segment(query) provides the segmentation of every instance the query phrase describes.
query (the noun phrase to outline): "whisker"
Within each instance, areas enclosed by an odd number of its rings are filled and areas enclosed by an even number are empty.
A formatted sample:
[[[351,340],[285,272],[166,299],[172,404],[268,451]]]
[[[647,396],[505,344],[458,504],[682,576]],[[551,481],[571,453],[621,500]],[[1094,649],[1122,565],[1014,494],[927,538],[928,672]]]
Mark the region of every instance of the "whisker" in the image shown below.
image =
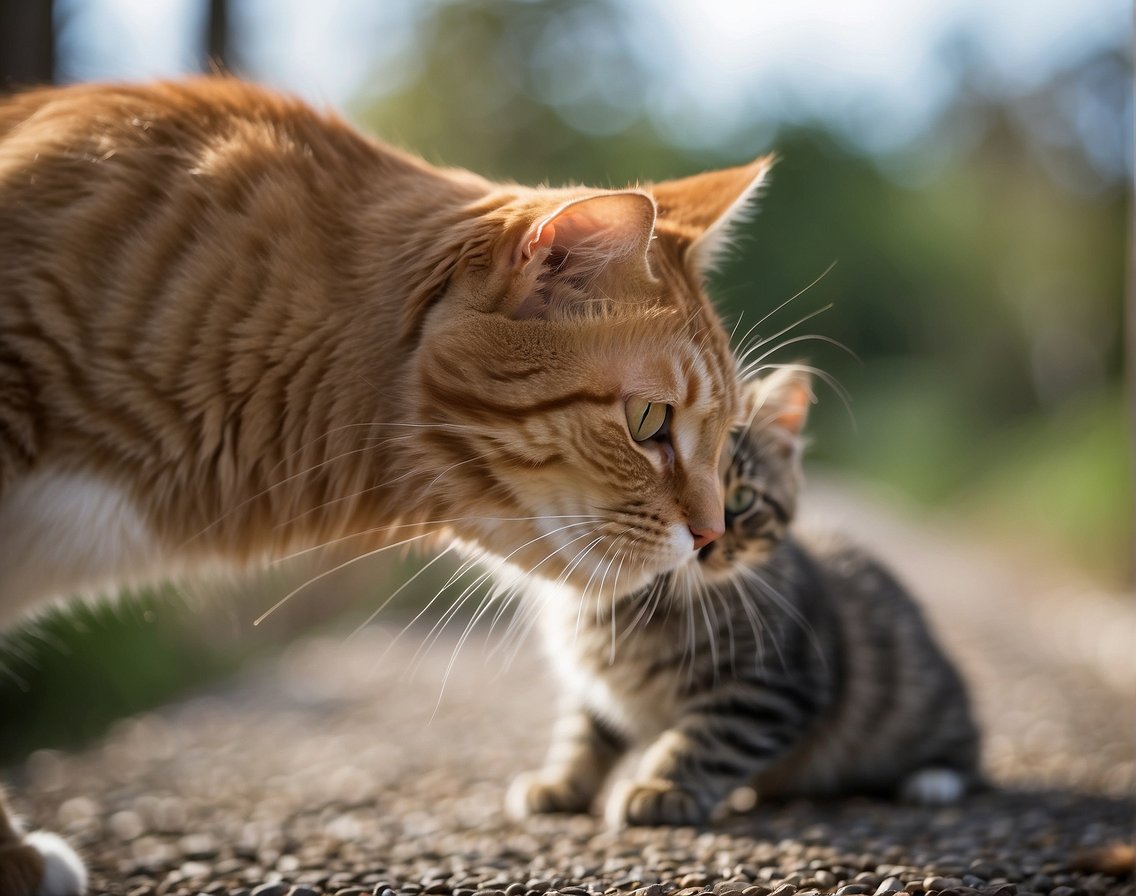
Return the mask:
[[[349,643],[367,627],[379,614],[388,605],[404,590],[437,562],[448,555],[455,547],[451,544],[423,565],[394,591],[386,597],[374,611],[359,625],[353,631],[345,640],[345,643]],[[393,641],[388,645],[388,649],[393,645]],[[418,616],[412,622],[416,621]]]
[[[270,615],[282,606],[290,599],[306,587],[352,564],[385,551],[412,543],[435,533],[431,531],[407,538],[378,548],[353,557],[335,566],[316,575],[291,591],[253,621],[254,626],[258,626]]]
[[[342,424],[314,437],[281,458],[265,472],[265,476],[270,476],[278,469],[322,440],[330,438],[337,433],[350,429],[363,428],[370,430],[380,427],[439,428],[474,428],[461,424],[452,424],[384,423],[373,421]],[[341,459],[355,452],[347,452],[332,459],[323,461],[312,467],[302,470],[264,488],[230,508],[184,541],[179,547],[183,549],[197,539],[202,537],[234,514],[278,488],[325,465],[332,460]]]
[[[272,561],[275,566],[305,554],[324,549],[351,539],[374,535],[380,532],[386,532],[430,526],[434,534],[440,533],[446,526],[456,523],[476,521],[483,522],[521,522],[552,519],[594,519],[588,515],[579,514],[575,515],[549,516],[503,517],[464,516],[375,527],[358,531],[324,541],[319,544],[307,547],[282,556]]]
[[[741,342],[742,346],[755,329],[798,298],[806,293],[828,276],[838,262],[834,259],[822,273],[806,286],[775,307],[754,323],[742,338]],[[769,339],[761,339],[756,344],[760,345]]]

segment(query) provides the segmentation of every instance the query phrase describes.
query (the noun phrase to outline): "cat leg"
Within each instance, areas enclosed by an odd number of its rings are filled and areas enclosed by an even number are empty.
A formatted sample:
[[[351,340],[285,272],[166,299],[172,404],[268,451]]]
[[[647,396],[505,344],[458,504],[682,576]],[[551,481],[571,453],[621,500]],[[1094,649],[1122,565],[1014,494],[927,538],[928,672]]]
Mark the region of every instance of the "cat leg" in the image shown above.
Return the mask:
[[[716,703],[710,703],[700,711],[682,718],[679,724],[661,735],[643,755],[634,778],[614,787],[604,816],[610,826],[617,828],[629,825],[692,825],[706,822],[716,807],[735,789],[748,783],[786,753],[799,737],[801,721],[792,715],[778,716],[761,707],[767,723],[759,725],[750,713],[737,713],[739,705],[754,714],[760,710],[726,696],[721,704],[723,711],[715,713]]]
[[[656,740],[644,755],[633,779],[619,782],[613,789],[605,810],[605,818],[610,827],[619,828],[629,825],[690,825],[705,822],[717,804],[732,788],[745,782],[745,774],[731,765],[726,776],[730,781],[729,786],[719,783],[722,775],[710,775],[703,768],[705,759],[711,758],[705,747],[680,730],[670,730]]]
[[[0,893],[4,896],[81,896],[86,890],[87,875],[82,862],[67,843],[54,834],[41,831],[24,836],[18,823],[11,815],[0,791]]]
[[[544,765],[540,770],[519,775],[513,782],[506,797],[506,807],[511,816],[519,819],[529,815],[558,812],[579,813],[587,812],[611,769],[626,749],[626,743],[622,737],[586,710],[579,709],[561,716],[554,727],[552,743]]]

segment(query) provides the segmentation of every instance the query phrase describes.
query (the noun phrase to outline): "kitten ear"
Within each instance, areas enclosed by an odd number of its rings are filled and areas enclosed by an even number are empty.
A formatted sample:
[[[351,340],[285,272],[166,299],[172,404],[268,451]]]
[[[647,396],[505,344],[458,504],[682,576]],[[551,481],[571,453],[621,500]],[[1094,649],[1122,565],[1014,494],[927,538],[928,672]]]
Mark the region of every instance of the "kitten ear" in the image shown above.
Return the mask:
[[[653,185],[650,189],[658,204],[660,223],[660,237],[676,243],[685,261],[701,277],[721,261],[730,248],[732,228],[748,219],[776,158],[771,154],[758,158],[750,164],[696,175]]]
[[[750,382],[746,388],[747,427],[776,427],[795,439],[802,433],[810,407],[814,400],[810,374],[800,367],[788,366],[778,369],[764,378]]]

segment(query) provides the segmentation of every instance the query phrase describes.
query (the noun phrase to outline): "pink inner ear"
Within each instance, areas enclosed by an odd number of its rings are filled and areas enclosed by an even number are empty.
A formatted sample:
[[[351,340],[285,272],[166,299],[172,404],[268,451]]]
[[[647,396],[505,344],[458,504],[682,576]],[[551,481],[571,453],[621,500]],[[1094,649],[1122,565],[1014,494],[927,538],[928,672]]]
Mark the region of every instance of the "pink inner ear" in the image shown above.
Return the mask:
[[[526,239],[523,250],[524,259],[531,259],[539,248],[551,249],[556,237],[556,226],[552,220],[547,220],[536,224],[536,232]]]
[[[808,389],[800,385],[794,385],[789,392],[783,407],[776,419],[776,424],[794,435],[798,435],[803,428],[811,399],[811,394]]]
[[[520,257],[525,262],[532,260],[540,250],[557,246],[574,253],[584,251],[593,262],[602,265],[645,255],[653,232],[655,210],[653,201],[643,193],[626,192],[592,196],[569,202],[547,218],[533,223],[520,243]]]

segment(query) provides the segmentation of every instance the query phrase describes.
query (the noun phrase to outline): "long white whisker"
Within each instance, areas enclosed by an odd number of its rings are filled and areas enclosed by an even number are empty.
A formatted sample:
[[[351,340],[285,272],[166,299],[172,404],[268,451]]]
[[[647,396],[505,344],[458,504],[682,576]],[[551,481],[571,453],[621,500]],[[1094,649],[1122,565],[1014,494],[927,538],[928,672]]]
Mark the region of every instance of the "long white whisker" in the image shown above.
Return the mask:
[[[388,550],[409,544],[433,534],[432,531],[409,537],[402,540],[353,557],[337,565],[314,576],[287,594],[254,620],[254,626],[260,624],[269,616],[295,595],[308,586],[358,561],[378,554]]]

